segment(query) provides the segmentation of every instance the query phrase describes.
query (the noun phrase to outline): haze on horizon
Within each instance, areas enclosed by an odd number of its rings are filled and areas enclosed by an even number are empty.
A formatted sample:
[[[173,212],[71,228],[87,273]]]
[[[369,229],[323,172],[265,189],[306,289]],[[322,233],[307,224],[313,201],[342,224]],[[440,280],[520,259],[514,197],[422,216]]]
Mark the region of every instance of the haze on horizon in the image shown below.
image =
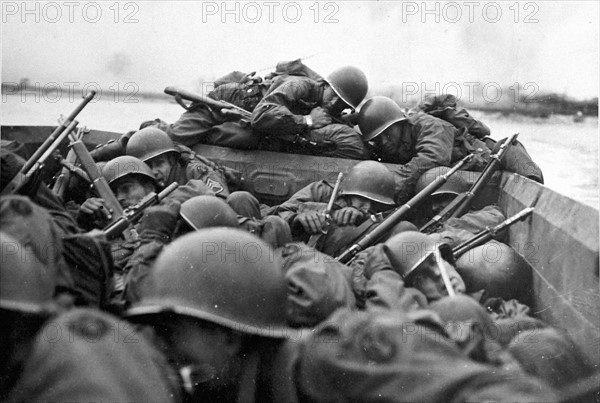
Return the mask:
[[[352,64],[364,69],[372,88],[411,83],[424,84],[430,89],[450,83],[493,82],[503,86],[535,82],[541,92],[556,92],[580,99],[598,97],[598,2],[501,2],[495,3],[469,2],[477,7],[470,9],[466,2],[452,2],[457,6],[448,6],[448,2],[361,2],[347,1],[325,2],[227,2],[229,13],[222,9],[222,2],[164,2],[98,2],[91,8],[88,2],[78,2],[70,21],[69,10],[61,1],[55,10],[42,3],[26,3],[33,13],[25,14],[20,2],[2,2],[2,82],[17,82],[27,77],[34,83],[96,82],[105,87],[133,82],[143,91],[160,91],[168,85],[198,86],[201,81],[210,81],[233,70],[256,71],[263,75],[272,70],[277,62],[302,57],[307,65],[324,75],[341,65]],[[103,15],[95,22],[90,22],[94,14],[92,8],[99,8]],[[502,14],[497,16],[494,4],[499,5]],[[84,7],[89,14],[84,18]]]

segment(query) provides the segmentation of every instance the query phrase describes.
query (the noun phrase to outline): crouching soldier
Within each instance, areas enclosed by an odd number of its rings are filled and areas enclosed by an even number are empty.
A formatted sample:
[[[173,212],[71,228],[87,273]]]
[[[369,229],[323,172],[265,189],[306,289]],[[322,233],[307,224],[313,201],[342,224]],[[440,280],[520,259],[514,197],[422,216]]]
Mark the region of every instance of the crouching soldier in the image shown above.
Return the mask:
[[[123,209],[134,207],[147,196],[153,192],[157,192],[158,186],[151,170],[143,161],[131,156],[120,156],[110,161],[103,167],[102,174],[106,180],[117,200]],[[114,290],[117,294],[123,291],[123,278],[125,274],[124,270],[127,262],[133,253],[140,245],[142,240],[138,237],[139,231],[128,231],[132,234],[126,240],[117,236],[111,243],[115,272],[115,286]],[[161,204],[170,206],[178,211],[180,204],[194,196],[203,195],[215,195],[201,180],[191,180],[185,185],[179,187],[162,200]],[[103,218],[107,224],[113,212],[109,211],[106,201],[100,198],[92,198],[85,201],[81,206],[81,210],[91,211],[90,219]],[[154,230],[161,234],[161,228],[155,227],[167,225],[165,223],[156,223]]]
[[[557,401],[557,396],[550,386],[516,368],[511,371],[501,371],[496,367],[471,360],[461,346],[445,332],[443,324],[434,313],[424,310],[410,312],[400,311],[354,312],[340,309],[325,322],[315,329],[313,339],[301,339],[295,379],[301,400],[313,402],[435,402],[496,401],[500,402],[521,401]]]
[[[485,288],[487,297],[498,297],[508,300],[515,298],[528,303],[531,296],[531,270],[523,258],[513,249],[504,243],[502,237],[471,249],[461,256],[456,256],[456,268],[466,282],[467,292],[474,292]],[[496,205],[487,205],[479,209],[482,200],[493,198],[482,192],[472,205],[476,208],[459,217],[451,218],[433,228],[433,235],[438,242],[447,244],[454,248],[460,244],[469,240],[480,231],[488,228],[492,228],[500,224],[506,219],[504,215]],[[452,176],[445,184],[429,196],[420,211],[423,224],[428,221],[443,210],[460,194],[469,190],[470,186],[467,180],[469,172],[459,171],[456,175]],[[450,169],[446,167],[436,167],[426,172],[418,181],[416,187],[417,192],[423,189],[433,181],[438,176],[446,173]]]
[[[368,84],[366,77],[362,71],[355,67],[346,66],[333,71],[326,80],[313,72],[304,75],[286,74],[277,75],[273,79],[268,91],[253,111],[251,121],[253,131],[261,136],[269,138],[268,144],[279,144],[283,147],[274,151],[286,150],[291,152],[311,154],[342,158],[363,159],[369,158],[369,154],[361,139],[359,133],[340,119],[343,111],[350,108],[355,110],[366,96]]]
[[[396,183],[396,200],[399,204],[403,204],[415,193],[414,188],[420,176],[426,171],[437,166],[448,166],[461,159],[470,153],[476,154],[475,158],[463,169],[479,171],[484,167],[489,158],[490,150],[482,141],[472,137],[470,142],[464,139],[461,133],[451,124],[421,111],[406,116],[399,106],[388,97],[376,96],[366,101],[359,113],[359,127],[365,142],[371,142],[374,151],[379,157],[382,162],[400,164],[394,171]]]
[[[295,344],[286,339],[300,336],[301,331],[289,327],[287,323],[287,286],[281,268],[274,262],[272,249],[256,237],[238,229],[214,228],[193,232],[176,240],[164,249],[150,272],[150,287],[142,296],[142,300],[128,311],[129,320],[150,325],[156,334],[158,345],[162,346],[170,361],[184,376],[182,382],[186,390],[197,401],[228,401],[297,402],[292,374]]]
[[[240,177],[233,177],[231,172],[217,166],[210,161],[199,156],[185,146],[175,145],[165,132],[155,127],[146,127],[133,134],[127,143],[126,154],[137,158],[143,161],[150,167],[159,187],[163,188],[175,182],[182,186],[192,179],[201,180],[218,196],[225,198],[230,194],[228,183],[234,182],[234,186],[239,186]]]
[[[333,256],[369,230],[383,219],[383,215],[395,207],[394,198],[394,176],[383,164],[373,161],[364,161],[355,165],[341,183],[339,196],[336,198],[330,218],[326,217],[326,209],[333,192],[333,187],[324,181],[315,182],[300,190],[287,201],[277,208],[276,213],[288,222],[292,230],[292,234],[298,239],[306,242],[312,234],[320,237],[313,245],[319,250]]]
[[[176,374],[170,370],[164,357],[140,334],[129,324],[99,311],[91,309],[75,309],[62,314],[53,301],[56,279],[52,271],[31,253],[28,246],[22,244],[4,233],[0,233],[2,256],[0,268],[0,318],[2,325],[0,332],[2,347],[0,354],[0,400],[4,402],[57,401],[150,401],[179,402],[179,390],[174,380]]]

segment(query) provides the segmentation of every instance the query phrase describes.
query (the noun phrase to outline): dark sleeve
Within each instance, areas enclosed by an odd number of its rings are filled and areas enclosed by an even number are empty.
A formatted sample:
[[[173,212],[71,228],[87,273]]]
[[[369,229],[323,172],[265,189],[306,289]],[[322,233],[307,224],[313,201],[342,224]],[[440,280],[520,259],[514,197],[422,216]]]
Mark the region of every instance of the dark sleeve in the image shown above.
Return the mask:
[[[451,160],[453,145],[457,130],[450,124],[434,117],[421,113],[419,117],[416,119],[412,128],[412,136],[414,143],[414,156],[409,162],[396,168],[396,188],[397,192],[396,197],[398,202],[405,202],[414,194],[414,187],[420,176],[426,171],[437,166],[448,166]]]
[[[133,254],[127,263],[125,267],[126,276],[124,285],[125,289],[124,294],[124,298],[130,303],[137,303],[146,292],[149,286],[148,277],[151,267],[158,256],[166,244],[157,240],[155,240],[149,243],[141,245]]]
[[[297,213],[302,209],[302,205],[306,205],[306,203],[322,203],[324,208],[325,208],[333,191],[332,187],[323,181],[313,182],[297,192],[289,199],[278,207],[276,213],[286,221],[290,226]],[[314,207],[318,207],[315,204]]]
[[[480,139],[490,135],[490,129],[482,122],[474,118],[464,109],[459,109],[457,110],[452,110],[448,113],[451,115],[449,121],[454,124],[454,126],[461,128],[466,128],[469,133],[476,137]]]
[[[281,84],[274,83],[270,91],[259,103],[252,114],[251,124],[253,129],[268,134],[300,134],[308,131],[308,127],[305,122],[303,114],[308,114],[313,107],[316,106],[321,97],[321,90],[318,82],[307,78],[299,77],[295,77],[292,79],[281,78]]]
[[[62,203],[54,193],[44,185],[42,184],[32,199],[37,204],[46,209],[50,214],[59,228],[60,228],[65,235],[80,233],[81,231],[74,218],[71,216]]]

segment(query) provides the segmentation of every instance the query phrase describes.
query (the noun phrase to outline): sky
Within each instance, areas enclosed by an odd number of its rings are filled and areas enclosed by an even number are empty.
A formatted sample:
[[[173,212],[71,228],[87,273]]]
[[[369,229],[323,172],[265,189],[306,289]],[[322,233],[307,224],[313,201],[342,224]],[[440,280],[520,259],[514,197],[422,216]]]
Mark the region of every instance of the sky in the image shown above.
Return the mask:
[[[464,95],[488,88],[518,86],[525,91],[556,92],[580,99],[598,97],[598,62],[599,2],[515,2],[330,1],[288,1],[224,2],[220,1],[150,2],[39,2],[3,1],[2,6],[2,82],[16,82],[25,77],[42,86],[53,83],[81,86],[90,83],[126,92],[130,82],[140,90],[161,92],[167,85],[180,85],[193,89],[233,70],[263,74],[273,70],[278,61],[302,58],[309,67],[324,75],[341,66],[350,64],[360,67],[367,75],[371,89],[380,89],[391,85],[411,91],[416,87],[428,90],[452,88]]]

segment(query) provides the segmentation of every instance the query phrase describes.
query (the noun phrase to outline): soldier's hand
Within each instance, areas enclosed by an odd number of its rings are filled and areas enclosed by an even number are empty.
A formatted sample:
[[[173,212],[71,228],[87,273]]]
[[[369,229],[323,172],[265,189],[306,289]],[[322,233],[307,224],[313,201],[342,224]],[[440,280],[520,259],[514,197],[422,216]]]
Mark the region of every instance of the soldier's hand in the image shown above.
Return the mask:
[[[364,220],[365,214],[357,209],[353,207],[345,207],[340,209],[333,212],[332,217],[335,223],[339,226],[356,225]]]
[[[87,199],[80,207],[80,212],[87,215],[90,215],[97,219],[112,219],[112,214],[108,209],[104,200],[100,198],[91,197]]]
[[[330,115],[321,107],[317,107],[311,110],[310,115],[312,119],[312,124],[311,129],[318,129],[323,127],[332,123],[332,119]]]
[[[296,216],[293,221],[293,226],[301,225],[306,233],[311,234],[317,234],[322,232],[325,219],[324,215],[315,211],[316,212],[309,212],[301,213]]]
[[[178,201],[166,199],[161,204],[149,207],[145,211],[137,227],[140,237],[146,240],[157,239],[165,240],[172,236],[177,224],[179,218],[180,204]]]

